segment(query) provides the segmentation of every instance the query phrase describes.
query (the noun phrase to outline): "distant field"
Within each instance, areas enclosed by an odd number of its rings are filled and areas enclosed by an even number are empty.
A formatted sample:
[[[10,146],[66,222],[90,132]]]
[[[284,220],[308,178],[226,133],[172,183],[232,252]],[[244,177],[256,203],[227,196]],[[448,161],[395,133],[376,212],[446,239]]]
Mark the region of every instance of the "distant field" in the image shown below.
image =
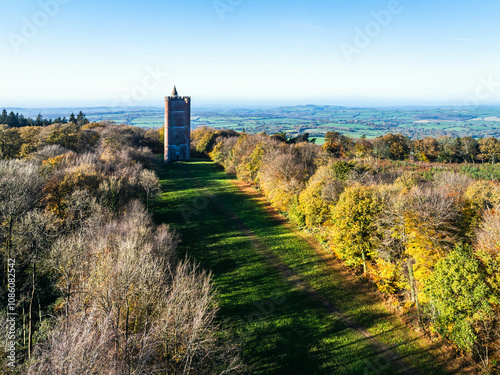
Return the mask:
[[[328,131],[335,131],[354,138],[358,138],[364,135],[370,139],[389,133],[399,133],[413,138],[449,136],[469,136],[477,138],[494,136],[500,138],[500,107],[491,106],[477,107],[406,107],[384,108],[352,108],[333,106],[307,106],[281,107],[266,109],[242,109],[193,108],[192,117],[192,127],[206,126],[231,129],[238,131],[275,133],[284,132],[289,136],[295,136],[308,132],[312,138],[323,139]],[[35,117],[39,112],[45,117],[51,118],[68,116],[72,113],[78,113],[81,109],[91,121],[110,121],[148,128],[158,128],[164,125],[164,113],[162,108],[154,107],[136,107],[132,108],[63,108],[29,109],[7,108],[7,110],[21,113],[26,116]]]

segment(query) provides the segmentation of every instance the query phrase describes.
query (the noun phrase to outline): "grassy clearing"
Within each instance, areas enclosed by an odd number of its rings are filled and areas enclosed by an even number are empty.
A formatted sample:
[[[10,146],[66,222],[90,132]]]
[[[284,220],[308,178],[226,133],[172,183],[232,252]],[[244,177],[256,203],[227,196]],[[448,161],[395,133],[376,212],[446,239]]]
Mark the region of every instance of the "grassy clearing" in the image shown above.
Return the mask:
[[[346,280],[345,275],[326,265],[311,246],[290,228],[279,223],[266,213],[263,205],[240,191],[222,171],[218,171],[212,163],[205,161],[194,161],[189,163],[175,163],[163,166],[159,172],[163,187],[163,198],[156,210],[155,221],[168,223],[178,230],[182,238],[182,251],[198,261],[204,268],[212,270],[218,291],[221,321],[225,321],[242,342],[246,361],[250,363],[255,374],[403,374],[399,363],[388,363],[367,339],[336,316],[326,310],[322,304],[284,279],[277,269],[251,243],[227,212],[220,207],[220,202],[238,216],[241,220],[280,261],[290,267],[319,292],[365,328],[380,341],[390,346],[424,374],[448,374],[436,358],[437,352],[405,327],[385,309],[383,303],[370,295],[358,291],[364,288],[353,289],[352,281]]]

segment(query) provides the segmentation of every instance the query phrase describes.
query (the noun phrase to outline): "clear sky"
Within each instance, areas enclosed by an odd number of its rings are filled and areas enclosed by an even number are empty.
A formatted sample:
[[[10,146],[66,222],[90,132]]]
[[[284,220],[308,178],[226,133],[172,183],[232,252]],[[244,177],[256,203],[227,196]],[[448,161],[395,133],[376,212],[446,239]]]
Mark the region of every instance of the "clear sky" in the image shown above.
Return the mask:
[[[386,105],[500,104],[500,2],[496,0],[391,0],[386,1],[364,0],[143,0],[5,0],[0,3],[0,107],[151,105],[161,106],[175,83],[181,95],[191,95],[195,104],[271,105],[280,104]]]

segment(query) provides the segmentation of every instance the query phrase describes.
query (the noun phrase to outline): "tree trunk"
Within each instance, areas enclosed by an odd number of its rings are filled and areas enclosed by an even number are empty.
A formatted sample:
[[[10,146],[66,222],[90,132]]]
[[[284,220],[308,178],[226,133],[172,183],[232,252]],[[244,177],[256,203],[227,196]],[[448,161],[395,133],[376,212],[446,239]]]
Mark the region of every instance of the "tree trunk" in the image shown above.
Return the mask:
[[[23,304],[23,309],[22,313],[23,317],[23,345],[26,345],[26,319],[25,314],[24,301]]]
[[[129,359],[128,346],[129,325],[129,313],[130,311],[128,299],[127,297],[126,304],[126,313],[125,332],[125,344],[124,342],[125,348],[125,355],[127,366],[127,370],[130,375],[131,372],[131,367]]]
[[[69,307],[71,292],[71,282],[68,282],[67,289],[66,304],[65,308],[66,320],[68,323],[69,313]]]
[[[364,273],[366,276],[367,272],[366,259],[366,255],[364,250],[362,250],[363,267]]]
[[[416,282],[414,276],[413,263],[413,259],[409,258],[407,260],[407,264],[409,277],[410,289],[412,302],[414,302],[416,307],[417,313],[418,322],[420,323],[420,310],[418,296],[418,292]]]

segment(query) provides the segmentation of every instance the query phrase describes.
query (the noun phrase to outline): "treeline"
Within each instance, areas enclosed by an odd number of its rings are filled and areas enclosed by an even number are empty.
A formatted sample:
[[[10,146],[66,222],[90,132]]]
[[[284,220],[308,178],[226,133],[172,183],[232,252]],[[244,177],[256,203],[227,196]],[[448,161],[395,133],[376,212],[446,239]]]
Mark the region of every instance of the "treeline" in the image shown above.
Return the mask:
[[[160,144],[159,132],[102,123],[85,124],[69,123],[50,125],[46,127],[1,128],[0,193],[0,250],[2,283],[0,290],[0,335],[5,344],[0,347],[0,373],[8,373],[15,368],[17,374],[91,374],[236,373],[242,371],[239,351],[215,320],[217,310],[211,276],[189,260],[180,258],[177,252],[178,236],[167,224],[156,226],[147,210],[155,201],[160,192],[160,181],[153,169],[158,160],[147,146]],[[7,319],[7,308],[16,313],[15,323]]]
[[[356,140],[335,132],[327,132],[326,137],[326,142],[323,147],[328,152],[337,157],[373,157],[392,160],[406,160],[430,162],[455,163],[496,163],[500,161],[500,142],[497,138],[491,137],[477,140],[471,137],[441,137],[437,138],[429,137],[413,140],[400,134],[390,134],[369,140],[364,137]]]
[[[137,127],[121,125],[115,126],[104,122],[83,124],[71,122],[64,124],[58,123],[43,127],[33,126],[13,128],[0,124],[0,159],[19,158],[25,158],[45,146],[58,145],[75,152],[83,152],[99,146],[102,141],[101,133],[105,133],[114,128],[113,135],[105,141],[117,149],[123,146],[136,148],[147,147],[155,153],[163,153],[163,145],[162,130],[147,130]]]
[[[89,120],[87,119],[85,114],[81,111],[75,116],[73,112],[68,119],[59,117],[54,119],[44,119],[40,113],[35,119],[30,118],[18,113],[11,112],[7,113],[6,109],[3,109],[0,115],[0,125],[5,125],[12,128],[16,128],[30,126],[47,126],[53,124],[65,124],[69,122],[80,125],[84,125],[89,123]]]
[[[407,139],[390,134],[370,142],[366,140],[353,141],[338,135],[331,136],[326,146],[320,147],[307,142],[288,144],[282,139],[264,134],[238,134],[201,127],[193,133],[193,146],[198,152],[207,154],[228,173],[258,187],[266,196],[274,207],[300,226],[316,234],[325,246],[348,266],[378,286],[398,310],[432,335],[441,335],[482,365],[485,371],[498,372],[500,321],[500,208],[500,182],[475,180],[454,165],[447,170],[441,165],[384,160],[370,156],[377,150],[385,150],[388,159],[405,159],[411,149]],[[479,152],[484,143],[478,141]]]

